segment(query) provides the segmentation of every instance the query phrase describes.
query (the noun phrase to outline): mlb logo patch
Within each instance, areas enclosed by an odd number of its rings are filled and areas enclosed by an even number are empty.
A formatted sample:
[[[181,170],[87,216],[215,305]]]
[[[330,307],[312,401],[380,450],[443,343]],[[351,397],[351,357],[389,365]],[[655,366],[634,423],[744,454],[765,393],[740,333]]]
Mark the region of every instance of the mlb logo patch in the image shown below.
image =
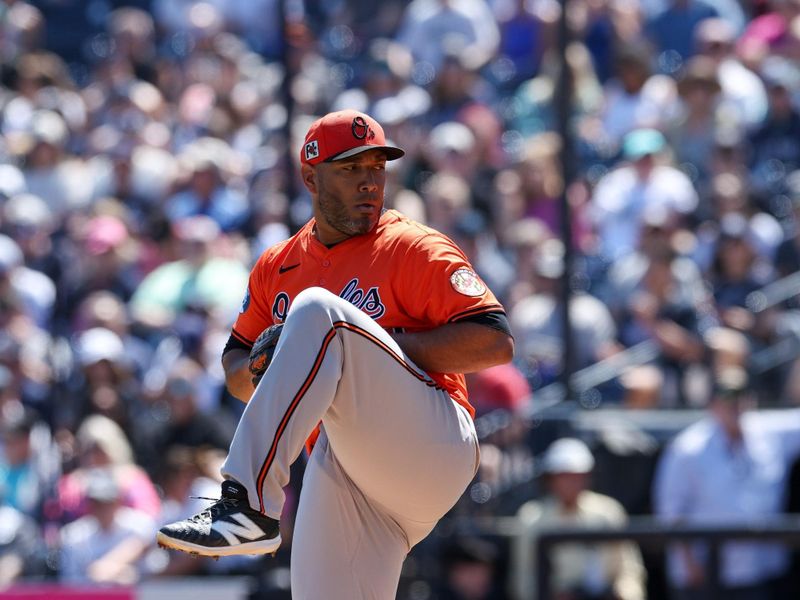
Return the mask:
[[[319,155],[318,143],[315,139],[305,144],[305,150],[304,148],[305,155],[305,159],[308,161],[318,157]]]

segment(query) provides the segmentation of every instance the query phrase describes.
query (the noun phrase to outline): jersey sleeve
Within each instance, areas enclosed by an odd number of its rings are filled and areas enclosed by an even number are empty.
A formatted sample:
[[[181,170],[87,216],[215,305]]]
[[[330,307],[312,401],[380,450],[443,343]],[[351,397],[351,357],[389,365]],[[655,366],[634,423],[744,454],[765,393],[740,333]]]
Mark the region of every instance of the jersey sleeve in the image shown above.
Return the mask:
[[[446,236],[439,234],[428,234],[412,244],[403,263],[400,275],[395,281],[397,298],[403,310],[412,317],[435,326],[490,312],[504,312],[503,307],[478,275],[461,250]]]
[[[255,340],[262,331],[274,323],[269,303],[269,259],[263,254],[250,273],[247,289],[238,315],[231,332],[233,337],[251,347]]]

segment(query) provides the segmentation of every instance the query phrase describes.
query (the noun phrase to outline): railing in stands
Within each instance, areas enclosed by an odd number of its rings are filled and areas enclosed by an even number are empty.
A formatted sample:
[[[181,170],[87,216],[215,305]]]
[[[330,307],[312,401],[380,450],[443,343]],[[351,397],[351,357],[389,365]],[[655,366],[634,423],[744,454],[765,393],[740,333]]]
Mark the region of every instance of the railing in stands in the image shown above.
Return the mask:
[[[723,600],[721,577],[720,549],[725,542],[750,540],[773,541],[800,546],[800,518],[785,516],[779,519],[727,526],[713,525],[688,525],[678,526],[661,523],[651,518],[632,519],[626,528],[617,530],[601,529],[564,529],[542,532],[535,538],[538,577],[536,583],[536,595],[530,595],[519,600],[539,599],[546,600],[552,598],[550,584],[551,576],[550,551],[560,543],[593,543],[615,541],[629,541],[652,547],[665,548],[670,542],[683,541],[699,541],[707,544],[709,549],[706,577],[707,583],[704,597],[708,600]]]
[[[512,596],[517,600],[553,600],[551,581],[552,576],[551,551],[560,544],[569,543],[589,544],[619,541],[631,541],[646,549],[665,550],[669,543],[680,541],[698,541],[706,543],[709,547],[708,562],[706,566],[707,584],[706,594],[702,597],[708,600],[723,600],[720,576],[720,549],[724,543],[734,540],[755,540],[780,542],[793,547],[800,547],[800,517],[793,515],[783,515],[752,522],[726,525],[668,525],[652,517],[632,517],[626,526],[621,528],[555,528],[543,529],[527,528],[515,517],[486,517],[471,520],[470,526],[486,534],[523,542],[511,544],[511,560],[512,570],[509,574],[510,582],[527,580],[529,584]],[[512,555],[525,550],[524,539],[534,550],[533,554],[526,553],[523,557]],[[516,573],[513,568],[524,569],[524,573]],[[527,564],[526,559],[531,557],[535,564]],[[534,576],[528,577],[533,572]]]

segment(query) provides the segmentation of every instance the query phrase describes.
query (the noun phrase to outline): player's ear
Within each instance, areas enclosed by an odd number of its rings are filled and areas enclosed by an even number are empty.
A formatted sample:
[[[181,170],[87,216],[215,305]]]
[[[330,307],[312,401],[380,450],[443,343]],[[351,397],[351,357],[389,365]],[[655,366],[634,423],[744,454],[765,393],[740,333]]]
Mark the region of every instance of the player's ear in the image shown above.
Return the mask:
[[[317,174],[316,170],[313,166],[306,164],[301,164],[301,176],[304,184],[310,193],[314,194],[318,192]]]

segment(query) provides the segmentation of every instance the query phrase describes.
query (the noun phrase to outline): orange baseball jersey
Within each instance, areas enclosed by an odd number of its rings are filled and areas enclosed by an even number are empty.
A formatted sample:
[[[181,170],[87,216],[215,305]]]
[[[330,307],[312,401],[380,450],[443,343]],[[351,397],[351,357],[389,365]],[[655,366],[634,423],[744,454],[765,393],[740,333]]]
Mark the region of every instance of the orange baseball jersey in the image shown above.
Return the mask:
[[[357,306],[387,330],[422,331],[483,313],[504,312],[502,306],[474,271],[463,252],[445,235],[411,220],[392,209],[382,214],[377,227],[367,234],[354,236],[329,248],[317,240],[313,233],[313,219],[291,238],[266,250],[252,269],[246,295],[231,334],[240,341],[251,346],[259,334],[271,324],[284,321],[293,300],[302,290],[314,286],[322,287]],[[474,416],[474,408],[468,403],[464,374],[429,373],[430,377]]]

